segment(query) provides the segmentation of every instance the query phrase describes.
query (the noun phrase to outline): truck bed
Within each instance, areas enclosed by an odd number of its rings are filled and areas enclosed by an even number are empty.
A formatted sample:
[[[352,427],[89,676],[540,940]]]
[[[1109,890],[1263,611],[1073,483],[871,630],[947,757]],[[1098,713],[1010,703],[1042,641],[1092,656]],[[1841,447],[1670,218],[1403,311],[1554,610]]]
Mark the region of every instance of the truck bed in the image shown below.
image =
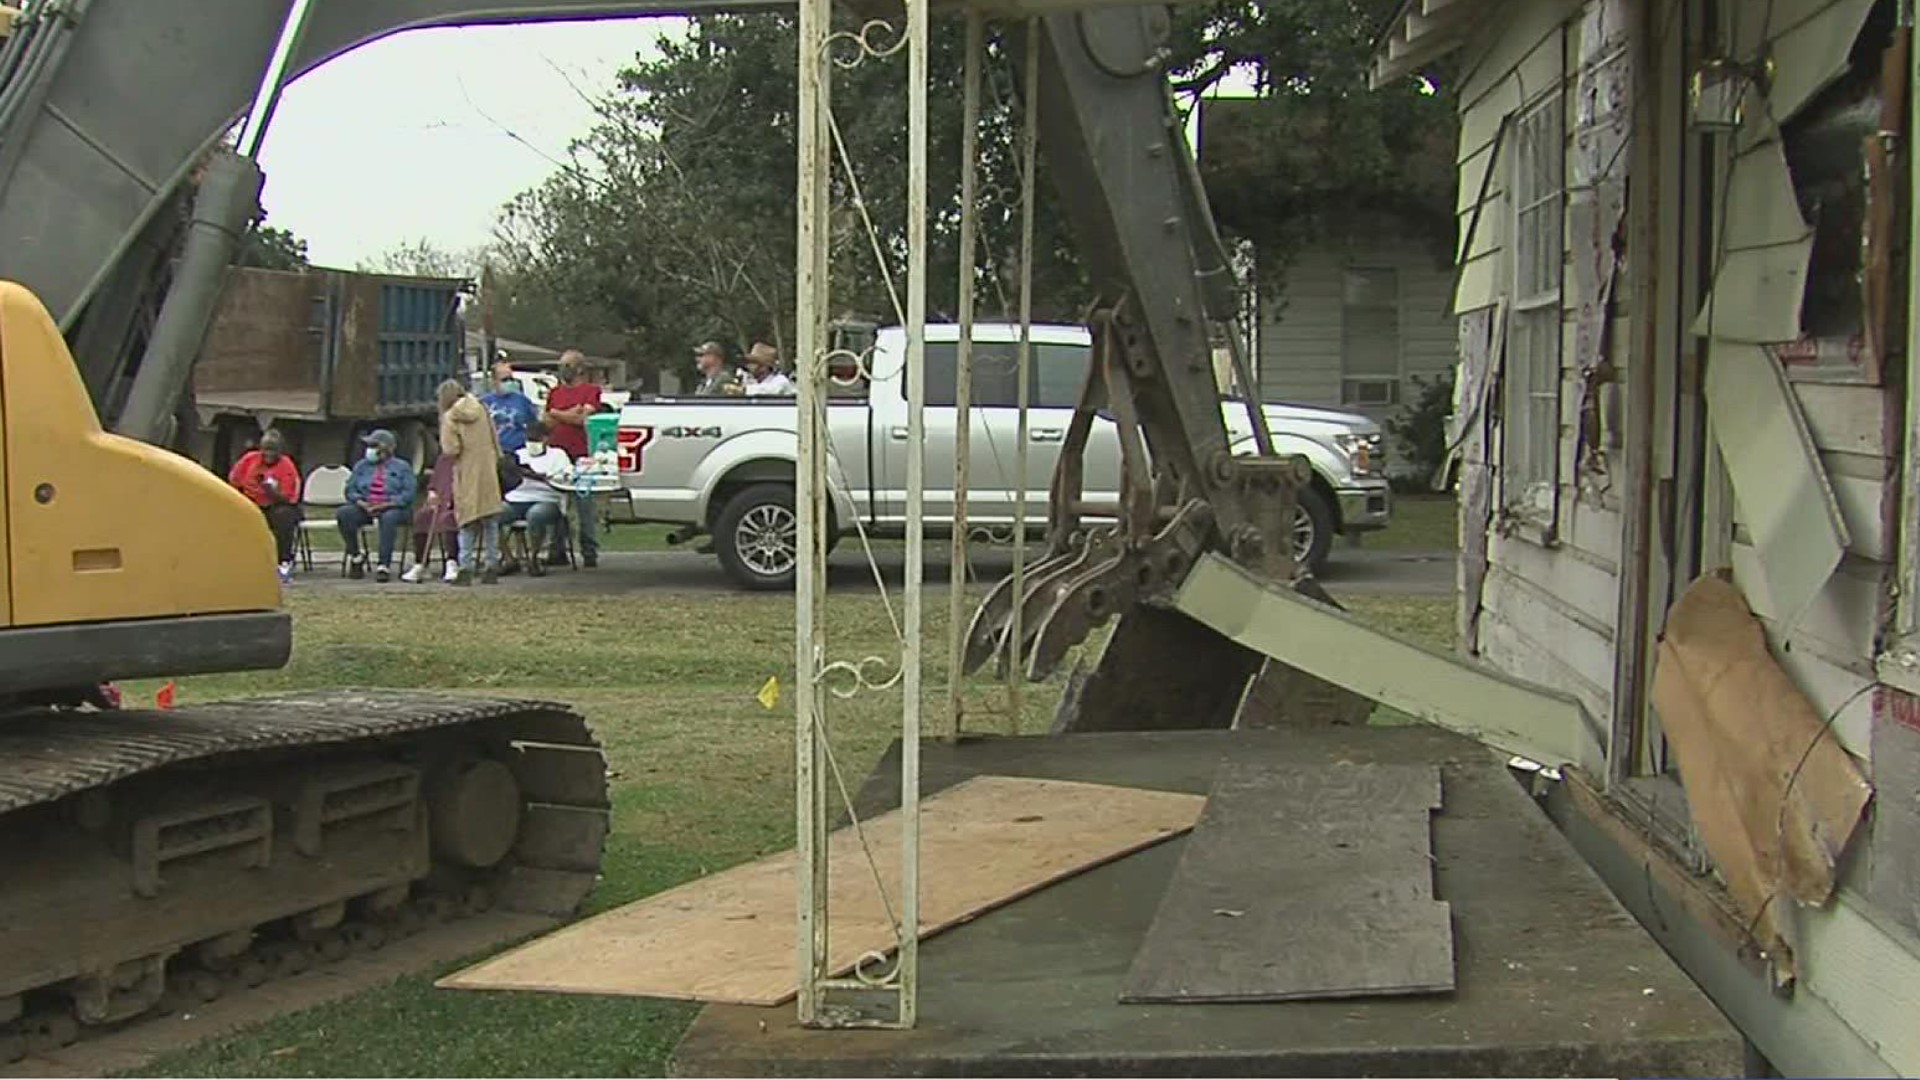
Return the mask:
[[[196,393],[195,405],[203,416],[221,414],[271,415],[275,417],[310,419],[325,419],[319,389],[313,388],[276,390],[224,390]]]

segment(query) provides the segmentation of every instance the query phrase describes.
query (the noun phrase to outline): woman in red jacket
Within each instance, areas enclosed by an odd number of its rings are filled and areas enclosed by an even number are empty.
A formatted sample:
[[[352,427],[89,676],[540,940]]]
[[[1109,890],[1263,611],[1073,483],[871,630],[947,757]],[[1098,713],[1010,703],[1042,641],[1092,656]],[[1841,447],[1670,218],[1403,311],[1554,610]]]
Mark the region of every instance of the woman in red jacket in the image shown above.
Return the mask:
[[[251,501],[261,508],[275,539],[280,578],[284,582],[291,578],[295,537],[304,514],[299,504],[301,485],[300,475],[294,461],[284,454],[282,438],[278,430],[268,430],[260,438],[258,448],[242,456],[229,473],[229,482]]]

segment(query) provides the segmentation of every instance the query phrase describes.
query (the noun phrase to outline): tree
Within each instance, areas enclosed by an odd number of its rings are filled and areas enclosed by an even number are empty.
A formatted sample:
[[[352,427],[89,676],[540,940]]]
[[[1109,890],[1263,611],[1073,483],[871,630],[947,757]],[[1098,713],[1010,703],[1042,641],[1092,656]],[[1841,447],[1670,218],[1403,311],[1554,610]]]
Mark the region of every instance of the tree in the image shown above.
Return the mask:
[[[358,260],[355,268],[360,272],[443,278],[467,278],[477,276],[480,266],[486,261],[487,251],[485,247],[456,251],[441,246],[424,237],[400,242],[369,259]]]
[[[530,287],[572,286],[576,308],[617,324],[639,348],[684,358],[693,342],[712,336],[744,346],[757,337],[785,347],[793,333],[796,25],[788,15],[698,17],[684,40],[662,40],[659,57],[623,71],[618,89],[598,102],[601,122],[573,148],[573,164],[508,206],[497,232],[497,250]],[[835,114],[846,152],[836,156],[830,263],[835,301],[850,314],[892,321],[905,276],[905,64],[898,58],[835,71]],[[952,315],[958,288],[961,25],[950,20],[936,26],[930,67],[941,81],[930,92],[929,299],[934,317]],[[1014,311],[1018,212],[1008,199],[985,199],[980,221],[982,249],[972,268],[985,317]],[[1069,316],[1084,299],[1084,285],[1043,177],[1036,235],[1036,317]],[[1018,192],[1012,100],[990,93],[981,127],[982,188],[994,192]],[[1012,85],[997,43],[988,64],[1002,74],[995,85]],[[852,177],[838,163],[852,161]]]
[[[496,270],[515,283],[512,301],[495,310],[529,322],[618,332],[635,352],[684,360],[698,339],[791,341],[794,312],[796,25],[791,15],[697,16],[683,37],[661,39],[658,55],[623,70],[615,90],[595,100],[601,119],[572,149],[568,166],[507,206],[495,234]],[[1374,94],[1364,86],[1373,30],[1390,14],[1394,0],[1225,0],[1206,7],[1177,9],[1168,69],[1189,101],[1235,70],[1251,70],[1264,98],[1279,105],[1205,161],[1210,195],[1231,239],[1253,244],[1262,262],[1351,217],[1355,205],[1407,207],[1451,236],[1451,111],[1445,98],[1412,81]],[[904,292],[905,62],[897,57],[835,69],[833,102],[843,149],[835,151],[829,263],[837,311],[882,320],[898,318],[894,296]],[[1017,68],[999,39],[989,40],[979,141],[981,246],[969,269],[983,318],[1016,315],[1020,178]],[[951,318],[959,286],[959,159],[963,25],[948,18],[931,27],[929,315]],[[1089,289],[1042,158],[1036,182],[1035,318],[1077,318]],[[1409,186],[1402,159],[1428,160],[1437,146],[1439,166]]]
[[[1175,9],[1172,71],[1176,89],[1193,100],[1236,70],[1252,74],[1257,101],[1215,100],[1202,107],[1202,176],[1222,229],[1255,245],[1267,284],[1278,284],[1277,270],[1305,243],[1387,215],[1440,258],[1450,260],[1454,235],[1456,113],[1444,65],[1377,90],[1366,85],[1377,33],[1399,8],[1399,0],[1224,0],[1210,5]]]
[[[234,263],[239,266],[281,271],[299,271],[309,266],[307,242],[287,230],[271,227],[262,223],[247,232],[235,256]]]

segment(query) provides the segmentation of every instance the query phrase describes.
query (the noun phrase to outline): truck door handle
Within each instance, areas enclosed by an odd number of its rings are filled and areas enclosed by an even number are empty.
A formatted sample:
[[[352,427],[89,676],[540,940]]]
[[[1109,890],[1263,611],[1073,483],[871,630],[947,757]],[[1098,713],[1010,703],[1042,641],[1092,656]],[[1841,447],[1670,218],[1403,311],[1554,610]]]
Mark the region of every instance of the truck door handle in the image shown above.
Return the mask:
[[[1030,440],[1034,442],[1060,442],[1064,440],[1064,429],[1048,428],[1030,429]]]
[[[888,430],[888,437],[894,441],[907,441],[909,436],[909,429],[905,426],[891,426]]]

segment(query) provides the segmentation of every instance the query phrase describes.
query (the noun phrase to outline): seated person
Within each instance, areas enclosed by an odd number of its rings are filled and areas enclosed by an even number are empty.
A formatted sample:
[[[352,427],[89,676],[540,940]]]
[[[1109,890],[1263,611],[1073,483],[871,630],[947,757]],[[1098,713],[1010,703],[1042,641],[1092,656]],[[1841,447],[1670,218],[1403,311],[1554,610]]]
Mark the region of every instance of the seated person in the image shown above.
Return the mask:
[[[747,353],[748,375],[744,391],[746,396],[797,396],[797,386],[780,370],[777,352],[772,346],[758,341]]]
[[[399,529],[407,523],[414,499],[417,481],[410,465],[396,455],[397,439],[393,432],[381,428],[364,436],[365,456],[354,464],[346,490],[347,503],[337,510],[336,521],[342,535],[349,577],[356,579],[366,577],[367,559],[359,547],[359,532],[370,525],[377,526],[378,546],[377,582],[391,581],[391,564]]]
[[[563,494],[554,484],[565,482],[572,475],[573,463],[568,452],[548,443],[552,431],[545,421],[536,421],[528,426],[526,443],[515,455],[521,474],[521,482],[505,494],[505,524],[510,525],[525,522],[528,531],[526,569],[530,576],[543,576],[546,570],[540,557],[550,528],[564,534]]]
[[[275,540],[279,576],[283,582],[291,579],[296,534],[304,515],[300,506],[301,478],[295,463],[283,453],[283,440],[279,431],[270,429],[261,436],[257,448],[243,455],[228,474],[229,483],[261,509]]]
[[[447,555],[444,579],[450,583],[457,575],[458,565],[456,557],[458,524],[454,511],[453,499],[455,458],[441,453],[436,461],[428,483],[428,492],[423,503],[412,517],[414,565],[402,575],[402,580],[409,583],[420,583],[427,573],[426,564],[428,550],[436,538],[440,541],[441,551]]]

